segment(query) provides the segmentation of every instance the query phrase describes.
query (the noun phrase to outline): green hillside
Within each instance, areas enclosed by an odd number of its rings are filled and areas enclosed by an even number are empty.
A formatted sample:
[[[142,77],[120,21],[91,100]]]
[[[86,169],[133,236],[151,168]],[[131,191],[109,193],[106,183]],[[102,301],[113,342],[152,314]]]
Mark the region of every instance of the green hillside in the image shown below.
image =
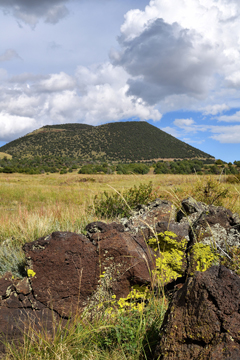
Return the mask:
[[[109,161],[129,161],[133,162],[137,161],[170,158],[184,159],[189,158],[212,158],[212,156],[201,151],[179,140],[144,121],[133,121],[129,122],[121,122],[111,123],[99,126],[93,126],[82,124],[67,124],[61,125],[45,126],[37,130],[7,144],[0,148],[0,151],[18,157],[40,156],[80,158],[86,161],[94,160]]]

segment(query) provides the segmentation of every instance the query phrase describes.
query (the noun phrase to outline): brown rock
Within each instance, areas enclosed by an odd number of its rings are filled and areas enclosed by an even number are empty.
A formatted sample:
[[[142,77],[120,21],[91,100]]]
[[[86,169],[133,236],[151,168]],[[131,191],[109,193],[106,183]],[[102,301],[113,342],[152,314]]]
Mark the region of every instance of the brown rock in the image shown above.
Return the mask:
[[[20,281],[19,281],[15,287],[16,288],[16,292],[19,294],[28,295],[31,291],[30,283],[28,278],[25,278]]]
[[[38,311],[34,311],[30,308],[9,308],[2,306],[0,309],[0,354],[5,352],[5,342],[9,343],[14,342],[15,346],[23,342],[23,332],[28,333],[29,326],[36,331],[44,329],[44,331],[50,333],[60,320],[58,316],[49,309],[46,308]]]
[[[161,339],[154,358],[164,360],[170,359],[187,360],[199,359],[204,360],[208,360],[239,359],[240,349],[240,278],[234,273],[224,267],[213,266],[205,272],[196,272],[194,277],[189,279],[182,288],[175,293],[170,307],[166,315],[161,332]]]
[[[156,229],[159,222],[163,222],[167,223],[174,222],[176,214],[176,209],[174,205],[169,201],[158,199],[146,205],[141,205],[136,213],[128,219],[122,219],[121,221],[124,226],[125,231],[129,231],[135,234],[138,233],[144,236],[146,240],[155,235],[156,233]]]
[[[150,282],[150,278],[149,269],[153,269],[154,265],[152,260],[153,256],[149,256],[149,250],[142,236],[138,236],[124,232],[121,225],[98,223],[92,223],[87,228],[89,232],[88,237],[71,233],[66,233],[56,232],[46,238],[42,238],[24,246],[29,269],[33,270],[35,274],[30,280],[31,286],[35,299],[46,306],[53,309],[62,316],[69,316],[79,310],[86,306],[90,298],[97,290],[99,284],[100,276],[104,271],[111,269],[112,273],[112,280],[111,290],[118,298],[127,296],[130,291],[133,284],[137,284],[142,285]]]
[[[78,307],[82,307],[82,303],[92,294],[98,285],[99,273],[99,257],[96,248],[85,236],[67,232],[56,232],[46,238],[42,238],[24,246],[29,269],[34,271],[36,275],[30,279],[31,285],[35,299],[50,308],[52,308],[62,316],[68,316],[72,313],[77,311]]]
[[[8,272],[4,274],[0,280],[0,299],[4,299],[9,296],[13,289],[13,284],[12,273],[10,272]]]
[[[113,280],[112,289],[113,293],[117,296],[117,300],[121,297],[126,297],[129,293],[133,285],[145,285],[151,282],[150,272],[154,267],[154,263],[152,259],[154,259],[153,252],[148,247],[142,235],[134,235],[130,233],[120,233],[115,230],[111,230],[104,233],[99,236],[98,251],[101,264],[102,272],[107,270],[108,268],[112,268],[112,276]]]

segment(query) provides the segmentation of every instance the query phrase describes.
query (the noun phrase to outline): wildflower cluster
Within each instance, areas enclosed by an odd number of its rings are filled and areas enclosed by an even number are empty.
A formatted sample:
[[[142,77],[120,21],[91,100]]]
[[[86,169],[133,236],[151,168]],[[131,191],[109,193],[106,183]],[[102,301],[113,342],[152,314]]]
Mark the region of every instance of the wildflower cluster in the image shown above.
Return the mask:
[[[164,233],[160,233],[154,238],[149,239],[148,243],[151,248],[155,251],[156,263],[156,270],[152,273],[162,282],[168,282],[171,280],[183,275],[184,271],[184,267],[183,265],[187,243],[186,239],[180,240],[182,241],[177,241],[177,236],[174,232],[166,231]]]

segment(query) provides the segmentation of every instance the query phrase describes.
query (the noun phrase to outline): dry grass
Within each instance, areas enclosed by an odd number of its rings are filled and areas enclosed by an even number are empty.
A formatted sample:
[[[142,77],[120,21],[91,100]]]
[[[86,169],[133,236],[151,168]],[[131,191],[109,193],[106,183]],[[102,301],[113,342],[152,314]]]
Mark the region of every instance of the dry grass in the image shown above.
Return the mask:
[[[8,153],[0,152],[0,159],[3,159],[5,157],[8,159],[12,159],[12,155],[6,154]]]
[[[106,190],[110,192],[114,191],[113,188],[122,191],[141,184],[139,183],[147,184],[152,180],[155,196],[171,200],[178,206],[183,198],[190,196],[197,197],[198,195],[194,189],[197,183],[204,186],[205,176],[189,175],[83,175],[75,173],[63,175],[55,174],[45,175],[0,174],[0,243],[8,239],[14,240],[14,243],[22,244],[31,241],[55,231],[73,231],[78,233],[83,231],[87,223],[96,220],[95,214],[88,212],[88,207],[92,205],[94,196]],[[240,205],[239,201],[240,189],[240,185],[228,184],[224,182],[223,176],[221,179],[223,186],[229,188],[229,193],[227,198],[223,199],[223,205],[233,211],[240,213]]]
[[[9,261],[6,265],[5,253],[12,249],[12,254],[17,253],[21,257],[21,245],[57,230],[83,232],[87,223],[97,220],[93,213],[88,211],[88,206],[93,204],[94,196],[106,190],[110,192],[115,190],[122,191],[141,184],[147,184],[152,180],[155,196],[170,200],[180,207],[181,200],[189,196],[197,197],[196,186],[204,186],[206,176],[188,175],[79,175],[75,173],[63,175],[56,174],[44,175],[0,174],[0,243],[2,243],[0,254],[0,271],[2,262],[11,269],[20,259],[9,256]],[[123,347],[124,343],[116,343],[107,331],[115,327],[116,321],[122,321],[129,326],[130,331],[137,328],[139,332],[134,339],[144,338],[147,330],[158,316],[160,321],[156,326],[156,331],[158,331],[167,306],[163,300],[155,298],[148,304],[151,308],[148,312],[144,312],[139,319],[138,326],[133,322],[134,318],[130,315],[123,319],[117,317],[114,321],[114,327],[105,317],[96,325],[82,326],[80,319],[67,336],[63,337],[61,332],[52,339],[43,333],[38,335],[38,341],[32,341],[32,336],[27,336],[25,345],[19,349],[10,345],[5,360],[41,359],[58,360],[73,359],[90,359],[138,360],[142,347],[141,341],[138,346],[139,353],[126,354]],[[223,201],[224,206],[240,213],[240,185],[226,184],[223,177],[221,185],[229,189],[229,194]],[[106,336],[109,336],[109,346],[104,350]],[[161,307],[161,302],[165,305]]]

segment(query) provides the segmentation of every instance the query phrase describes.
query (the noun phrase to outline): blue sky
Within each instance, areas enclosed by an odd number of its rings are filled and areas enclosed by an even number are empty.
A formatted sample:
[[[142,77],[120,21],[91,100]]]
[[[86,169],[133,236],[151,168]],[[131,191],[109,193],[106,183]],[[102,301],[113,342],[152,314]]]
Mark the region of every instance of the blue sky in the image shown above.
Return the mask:
[[[95,125],[124,120],[144,120],[182,140],[216,157],[228,162],[240,159],[240,6],[237,0],[122,0],[0,0],[0,21],[1,25],[0,42],[0,145],[15,139],[35,129],[48,124],[70,123],[77,122]]]

